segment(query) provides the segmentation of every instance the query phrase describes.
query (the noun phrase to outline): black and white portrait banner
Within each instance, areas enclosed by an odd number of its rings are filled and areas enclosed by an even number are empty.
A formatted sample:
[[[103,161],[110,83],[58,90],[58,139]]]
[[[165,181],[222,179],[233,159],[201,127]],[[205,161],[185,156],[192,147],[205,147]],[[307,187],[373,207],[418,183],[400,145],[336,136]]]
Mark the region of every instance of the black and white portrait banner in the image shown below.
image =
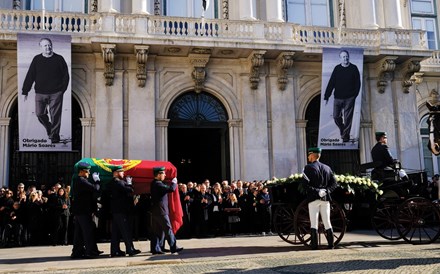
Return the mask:
[[[63,35],[37,34],[27,34],[19,33],[17,37],[18,87],[19,131],[19,145],[20,151],[72,151],[71,114],[71,36]]]
[[[360,121],[362,90],[363,60],[363,49],[353,48],[323,48],[322,76],[321,103],[320,115],[319,132],[318,144],[323,149],[359,149],[359,141]]]

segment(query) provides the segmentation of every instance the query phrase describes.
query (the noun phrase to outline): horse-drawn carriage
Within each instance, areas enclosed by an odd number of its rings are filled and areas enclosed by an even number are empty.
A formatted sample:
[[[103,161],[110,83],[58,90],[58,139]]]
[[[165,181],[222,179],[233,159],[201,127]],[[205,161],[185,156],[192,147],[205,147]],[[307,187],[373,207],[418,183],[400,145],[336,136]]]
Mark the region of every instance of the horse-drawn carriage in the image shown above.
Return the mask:
[[[366,173],[363,177],[335,175],[340,186],[332,195],[333,199],[331,203],[331,213],[330,217],[334,233],[334,246],[340,243],[347,228],[347,224],[351,221],[345,216],[350,213],[357,200],[362,196],[370,197],[368,200],[370,211],[371,224],[380,236],[386,239],[393,240],[403,239],[411,244],[425,244],[432,243],[440,237],[440,213],[437,204],[421,196],[423,185],[422,173],[418,172],[402,179],[397,175],[382,182],[372,181]],[[274,180],[270,190],[274,206],[273,223],[275,231],[285,241],[292,244],[299,244],[310,245],[310,222],[308,212],[308,207],[305,197],[304,183],[300,174],[295,174],[288,178]],[[318,243],[326,239],[324,224],[320,221],[318,229]],[[396,164],[394,171],[398,174],[401,166]],[[365,164],[360,167],[367,170],[372,164]]]

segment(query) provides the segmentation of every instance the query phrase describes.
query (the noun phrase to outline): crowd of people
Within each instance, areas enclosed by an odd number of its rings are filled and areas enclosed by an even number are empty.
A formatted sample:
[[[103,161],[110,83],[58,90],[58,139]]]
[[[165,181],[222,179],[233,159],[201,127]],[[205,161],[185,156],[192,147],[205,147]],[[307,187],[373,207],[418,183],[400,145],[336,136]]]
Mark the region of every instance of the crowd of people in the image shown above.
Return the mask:
[[[198,238],[242,234],[271,234],[271,201],[268,189],[262,181],[246,182],[239,180],[230,182],[225,181],[211,185],[209,179],[201,183],[192,182],[184,183],[179,182],[178,186],[183,214],[183,224],[176,234],[176,238]],[[70,185],[65,185],[61,181],[47,188],[42,185],[39,190],[35,185],[26,186],[22,183],[18,184],[16,189],[0,188],[0,247],[6,247],[32,245],[67,245],[73,243],[74,225],[70,194]],[[132,234],[134,240],[151,239],[151,198],[149,194],[133,195],[133,206],[130,210],[129,221]],[[101,192],[101,196],[97,199],[95,212],[93,219],[96,229],[95,238],[101,242],[109,241],[112,236],[112,223],[111,194]]]
[[[47,189],[38,189],[33,185],[28,186],[26,190],[24,183],[19,183],[16,190],[5,188],[0,188],[0,237],[2,246],[11,246],[34,245],[48,244],[57,245],[67,245],[69,242],[68,229],[71,222],[70,209],[69,186],[62,187],[59,182]]]

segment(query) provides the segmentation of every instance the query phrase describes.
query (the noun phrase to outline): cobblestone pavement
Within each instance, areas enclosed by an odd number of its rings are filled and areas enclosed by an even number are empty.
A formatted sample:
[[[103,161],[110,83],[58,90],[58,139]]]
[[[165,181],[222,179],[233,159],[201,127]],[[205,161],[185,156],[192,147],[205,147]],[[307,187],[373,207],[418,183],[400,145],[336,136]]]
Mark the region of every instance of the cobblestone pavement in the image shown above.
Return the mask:
[[[278,236],[254,237],[244,237],[180,240],[178,244],[186,248],[178,255],[159,255],[153,256],[147,253],[149,242],[136,242],[135,246],[143,251],[140,256],[120,258],[113,258],[103,255],[98,259],[90,260],[73,260],[69,258],[71,247],[32,247],[9,249],[0,249],[0,273],[94,273],[98,274],[111,273],[192,273],[334,273],[440,273],[440,241],[429,245],[411,245],[401,241],[388,241],[380,238],[370,231],[354,233],[347,233],[339,248],[334,250],[328,250],[324,249],[313,251],[301,245],[291,245],[282,241]],[[108,244],[100,244],[100,248],[108,253],[109,248]]]

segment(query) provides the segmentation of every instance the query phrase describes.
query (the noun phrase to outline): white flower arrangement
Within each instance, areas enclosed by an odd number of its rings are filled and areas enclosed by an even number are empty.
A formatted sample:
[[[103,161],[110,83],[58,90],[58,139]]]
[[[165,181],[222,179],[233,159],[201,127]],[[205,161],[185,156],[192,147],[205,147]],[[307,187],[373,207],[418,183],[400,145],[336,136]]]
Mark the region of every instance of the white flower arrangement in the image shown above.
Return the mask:
[[[367,177],[361,177],[350,175],[335,175],[336,180],[341,187],[345,189],[349,192],[354,194],[358,190],[369,190],[379,195],[383,195],[383,190],[379,190],[379,184]],[[279,178],[273,177],[272,180],[267,181],[267,185],[272,185],[290,183],[297,183],[301,182],[304,176],[302,173],[295,173],[286,178]]]

